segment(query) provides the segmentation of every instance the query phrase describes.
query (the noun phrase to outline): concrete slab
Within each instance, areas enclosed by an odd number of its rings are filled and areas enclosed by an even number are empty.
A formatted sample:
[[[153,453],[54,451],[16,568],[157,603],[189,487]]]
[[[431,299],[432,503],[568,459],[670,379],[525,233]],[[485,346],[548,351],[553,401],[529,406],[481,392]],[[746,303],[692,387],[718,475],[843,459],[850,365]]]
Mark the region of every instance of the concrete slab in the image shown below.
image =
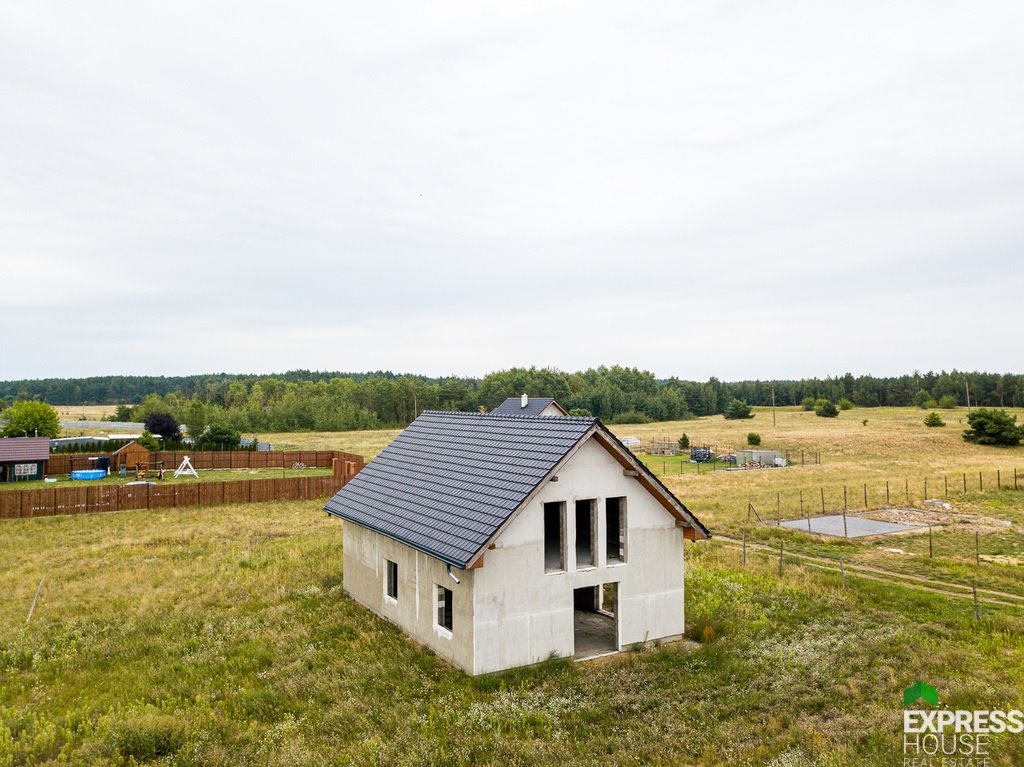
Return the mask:
[[[576,609],[574,613],[575,659],[580,660],[600,656],[616,651],[615,623],[614,618],[600,613]]]
[[[851,538],[881,535],[918,529],[926,529],[926,527],[893,523],[846,515],[846,534]],[[810,532],[820,534],[840,537],[844,536],[843,514],[829,515],[810,518]],[[782,521],[780,526],[796,530],[808,531],[808,518],[793,520]]]

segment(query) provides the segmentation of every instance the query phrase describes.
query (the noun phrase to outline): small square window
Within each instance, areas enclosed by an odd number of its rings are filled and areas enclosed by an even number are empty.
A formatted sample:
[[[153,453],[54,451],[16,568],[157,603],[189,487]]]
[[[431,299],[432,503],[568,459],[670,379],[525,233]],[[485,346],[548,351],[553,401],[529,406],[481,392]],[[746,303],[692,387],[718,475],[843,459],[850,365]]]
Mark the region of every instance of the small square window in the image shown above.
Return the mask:
[[[390,560],[385,560],[386,572],[385,584],[386,588],[385,592],[387,596],[397,601],[398,597],[398,564]]]
[[[437,624],[449,631],[453,631],[453,592],[449,589],[442,586],[437,586]]]

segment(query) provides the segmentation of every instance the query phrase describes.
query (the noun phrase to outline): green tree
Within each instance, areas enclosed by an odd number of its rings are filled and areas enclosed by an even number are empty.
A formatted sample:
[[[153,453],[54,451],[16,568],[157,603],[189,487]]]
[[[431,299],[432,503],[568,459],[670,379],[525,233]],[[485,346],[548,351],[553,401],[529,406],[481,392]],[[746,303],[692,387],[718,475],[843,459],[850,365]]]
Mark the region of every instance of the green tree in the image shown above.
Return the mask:
[[[747,444],[750,446],[759,446],[761,443],[761,436],[757,433],[751,432],[747,434]]]
[[[690,447],[690,440],[687,434],[684,432],[678,440],[678,443],[680,450],[688,450]]]
[[[914,395],[914,405],[923,409],[927,407],[927,404],[932,398],[928,391],[921,389]]]
[[[963,432],[963,440],[982,445],[990,445],[1009,446],[1018,445],[1024,435],[1024,429],[1016,423],[1016,416],[1011,416],[1003,410],[981,408],[973,411],[967,416],[970,427]]]
[[[945,423],[939,414],[933,411],[928,414],[924,419],[924,424],[929,427],[941,427],[945,426]]]
[[[199,441],[202,437],[208,425],[207,408],[200,400],[193,400],[186,411],[183,422],[189,436],[194,440]]]
[[[136,440],[138,444],[147,449],[153,451],[160,450],[160,442],[148,431],[144,430],[141,436]]]
[[[839,411],[835,404],[829,400],[822,400],[816,405],[815,412],[817,416],[830,418],[838,416]]]
[[[33,400],[17,401],[1,413],[0,416],[7,421],[3,429],[4,436],[13,437],[34,436],[54,438],[59,437],[61,432],[61,427],[58,415],[54,408],[48,404]]]
[[[130,405],[122,404],[117,405],[113,414],[106,419],[107,420],[115,422],[128,422],[132,421],[133,414],[133,410]]]
[[[173,416],[168,413],[151,413],[145,420],[145,429],[154,435],[158,435],[167,441],[178,440],[180,437],[180,426],[177,420]]]
[[[725,419],[730,420],[748,419],[754,417],[751,411],[751,407],[746,401],[734,398],[728,404],[725,409],[723,414]]]
[[[950,394],[945,394],[938,401],[938,407],[945,409],[954,409],[959,405],[957,397]]]
[[[808,411],[814,410],[816,402],[814,396],[807,396],[802,399],[800,404],[803,410]]]
[[[837,402],[838,409],[843,411],[848,410],[854,408],[854,403],[850,400],[846,398],[842,398]]]
[[[202,445],[213,449],[226,450],[236,449],[240,445],[241,436],[239,432],[227,423],[220,421],[212,423],[208,426],[202,439]]]

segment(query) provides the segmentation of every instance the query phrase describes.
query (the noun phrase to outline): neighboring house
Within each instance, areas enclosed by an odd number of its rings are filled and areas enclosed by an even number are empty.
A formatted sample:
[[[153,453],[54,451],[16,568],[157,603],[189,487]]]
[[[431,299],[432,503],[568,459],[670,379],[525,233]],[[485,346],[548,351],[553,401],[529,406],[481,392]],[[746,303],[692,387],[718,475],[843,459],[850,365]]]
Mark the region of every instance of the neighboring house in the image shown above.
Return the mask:
[[[680,639],[684,632],[684,541],[710,537],[706,528],[596,418],[521,416],[427,411],[420,416],[325,505],[325,511],[344,520],[344,588],[353,597],[468,673],[480,674],[536,663],[553,656],[587,656],[639,643]]]
[[[23,438],[0,438],[0,482],[7,482],[31,480],[40,480],[44,478],[49,457],[50,441],[48,437],[27,437]]]
[[[544,416],[569,416],[568,412],[552,398],[531,398],[524,394],[520,397],[512,397],[508,398],[490,412],[490,414]]]

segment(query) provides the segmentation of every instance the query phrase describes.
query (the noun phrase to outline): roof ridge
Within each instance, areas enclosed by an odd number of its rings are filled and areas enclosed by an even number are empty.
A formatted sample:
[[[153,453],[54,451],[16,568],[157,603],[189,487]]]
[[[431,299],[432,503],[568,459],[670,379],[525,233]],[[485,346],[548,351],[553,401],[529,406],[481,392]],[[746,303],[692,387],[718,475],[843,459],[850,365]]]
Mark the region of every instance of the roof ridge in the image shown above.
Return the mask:
[[[428,410],[423,410],[420,415],[433,415],[479,417],[489,419],[497,419],[501,418],[527,420],[533,421],[542,420],[546,423],[595,423],[599,418],[592,416],[559,416],[555,418],[548,416],[513,413],[499,413],[493,412],[483,413],[460,411]]]

